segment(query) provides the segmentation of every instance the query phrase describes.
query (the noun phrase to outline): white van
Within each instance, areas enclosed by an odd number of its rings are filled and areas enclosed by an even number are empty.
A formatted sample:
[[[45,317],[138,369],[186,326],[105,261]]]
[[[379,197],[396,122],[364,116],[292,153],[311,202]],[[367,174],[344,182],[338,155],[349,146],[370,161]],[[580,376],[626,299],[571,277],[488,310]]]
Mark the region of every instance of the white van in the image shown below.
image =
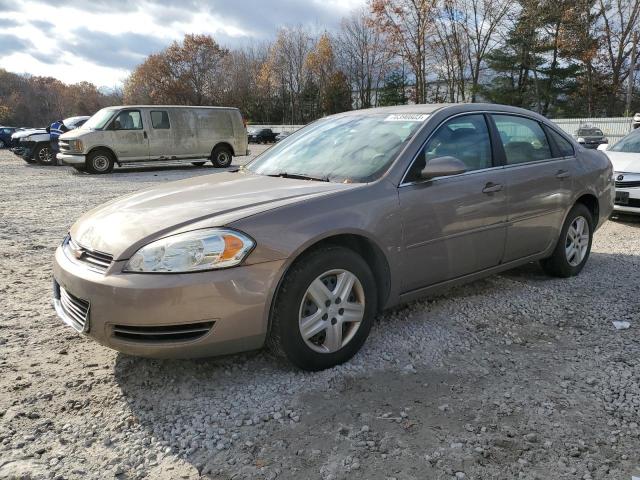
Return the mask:
[[[218,107],[160,106],[141,105],[137,106],[116,106],[104,108],[96,113],[80,128],[60,136],[58,160],[79,170],[91,173],[110,173],[115,165],[155,161],[185,161],[202,166],[208,158],[216,168],[230,167],[233,156],[249,155],[246,128],[239,110],[235,108]]]

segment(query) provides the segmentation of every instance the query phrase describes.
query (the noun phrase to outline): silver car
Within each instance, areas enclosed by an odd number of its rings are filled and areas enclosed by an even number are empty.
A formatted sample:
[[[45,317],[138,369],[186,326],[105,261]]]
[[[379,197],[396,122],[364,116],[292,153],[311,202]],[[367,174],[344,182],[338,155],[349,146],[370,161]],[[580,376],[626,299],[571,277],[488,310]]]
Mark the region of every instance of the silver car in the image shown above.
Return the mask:
[[[157,357],[190,357],[232,353],[262,347],[265,343],[303,369],[320,370],[348,361],[363,345],[378,311],[533,261],[540,261],[547,273],[564,278],[580,273],[589,256],[593,235],[613,211],[614,191],[611,163],[602,152],[585,149],[543,117],[522,109],[495,105],[465,104],[461,105],[415,105],[355,111],[324,118],[292,134],[240,170],[169,183],[123,197],[90,211],[75,223],[54,256],[54,303],[59,316],[73,328],[109,347],[130,354]]]

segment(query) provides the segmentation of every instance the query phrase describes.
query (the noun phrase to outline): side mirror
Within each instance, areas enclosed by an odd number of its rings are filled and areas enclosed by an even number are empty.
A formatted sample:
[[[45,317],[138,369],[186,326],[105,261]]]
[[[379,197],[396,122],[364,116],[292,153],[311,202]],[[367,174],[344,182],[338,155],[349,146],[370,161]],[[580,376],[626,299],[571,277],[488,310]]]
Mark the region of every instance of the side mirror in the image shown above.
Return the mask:
[[[428,161],[426,165],[421,172],[421,179],[430,179],[438,177],[461,174],[467,171],[466,165],[460,160],[451,156],[435,157]]]

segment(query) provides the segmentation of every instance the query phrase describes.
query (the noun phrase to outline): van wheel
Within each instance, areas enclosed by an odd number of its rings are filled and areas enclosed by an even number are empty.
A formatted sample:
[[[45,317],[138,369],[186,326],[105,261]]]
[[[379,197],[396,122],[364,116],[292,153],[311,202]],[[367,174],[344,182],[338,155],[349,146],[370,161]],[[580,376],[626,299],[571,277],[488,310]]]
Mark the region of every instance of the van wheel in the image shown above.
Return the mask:
[[[347,361],[357,353],[367,338],[376,313],[377,293],[373,274],[364,259],[350,249],[338,246],[329,246],[313,251],[306,255],[291,268],[284,278],[277,295],[271,317],[271,328],[267,342],[272,352],[285,356],[294,364],[303,370],[316,371],[332,367]]]
[[[89,173],[98,174],[104,174],[109,173],[113,170],[115,162],[111,154],[104,150],[97,150],[87,155],[86,162],[86,169]]]
[[[226,168],[230,166],[232,162],[232,152],[228,147],[224,146],[218,146],[213,149],[211,161],[215,168]]]
[[[49,145],[46,144],[42,144],[37,146],[34,152],[33,157],[39,165],[48,166],[55,165],[55,158],[53,154]]]
[[[207,162],[201,161],[203,162],[192,162],[191,161],[192,165],[199,167],[202,167]]]
[[[543,269],[547,274],[558,277],[565,278],[578,275],[586,263],[589,256],[592,243],[593,233],[593,221],[591,213],[584,204],[576,204],[571,210],[567,217],[555,249],[551,257],[545,259],[540,262]]]

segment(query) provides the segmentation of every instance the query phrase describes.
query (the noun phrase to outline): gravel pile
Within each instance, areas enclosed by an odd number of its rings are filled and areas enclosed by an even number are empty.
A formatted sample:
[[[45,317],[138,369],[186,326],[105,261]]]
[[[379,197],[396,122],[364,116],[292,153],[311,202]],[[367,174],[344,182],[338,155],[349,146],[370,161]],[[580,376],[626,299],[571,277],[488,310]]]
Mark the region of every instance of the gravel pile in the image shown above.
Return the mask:
[[[5,151],[0,152],[0,299],[0,478],[232,478],[387,479],[436,478],[453,479],[524,478],[628,479],[640,464],[640,349],[638,345],[640,268],[640,220],[610,221],[597,233],[590,262],[579,277],[567,280],[549,279],[534,264],[454,290],[440,298],[425,300],[379,315],[362,352],[346,365],[315,374],[301,372],[263,351],[223,358],[188,361],[161,361],[135,358],[112,352],[76,334],[56,318],[50,304],[52,254],[71,223],[85,210],[112,198],[165,181],[216,172],[210,168],[173,168],[146,170],[117,170],[111,176],[81,176],[66,168],[28,166]],[[615,330],[612,321],[629,321],[629,329]]]

